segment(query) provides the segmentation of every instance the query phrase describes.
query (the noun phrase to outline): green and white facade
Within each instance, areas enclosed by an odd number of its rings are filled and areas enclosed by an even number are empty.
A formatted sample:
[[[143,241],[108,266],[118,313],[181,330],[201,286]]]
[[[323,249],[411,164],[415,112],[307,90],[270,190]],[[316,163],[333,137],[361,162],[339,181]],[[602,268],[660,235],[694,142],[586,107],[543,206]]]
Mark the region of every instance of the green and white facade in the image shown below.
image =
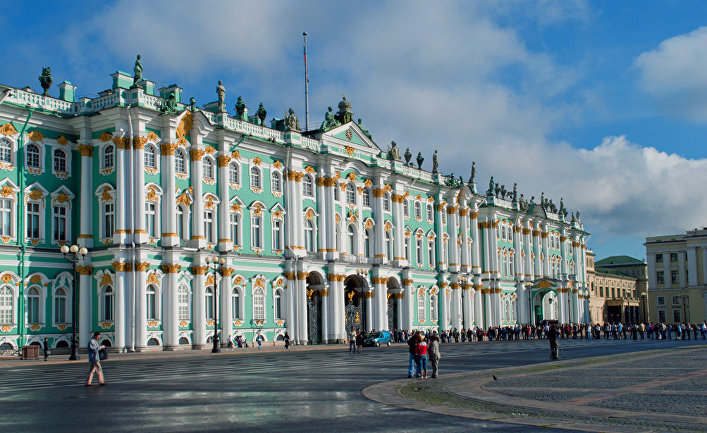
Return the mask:
[[[498,326],[554,318],[566,323],[588,320],[588,292],[584,262],[586,234],[581,223],[533,203],[522,208],[517,201],[477,193],[476,183],[451,183],[441,173],[422,170],[387,156],[360,126],[350,121],[326,131],[302,132],[262,126],[257,116],[233,116],[210,103],[202,109],[182,103],[182,89],[175,85],[158,90],[149,80],[132,87],[132,76],[116,71],[111,89],[94,99],[75,99],[75,87],[66,81],[59,86],[61,97],[41,96],[28,89],[0,88],[0,345],[21,346],[48,337],[52,347],[68,346],[71,336],[73,267],[59,252],[61,244],[86,246],[89,252],[77,268],[78,341],[82,348],[96,330],[116,349],[200,347],[208,343],[217,317],[222,340],[242,334],[250,342],[261,332],[268,341],[281,339],[285,332],[301,343],[342,342],[350,325],[364,329],[441,329]],[[219,275],[209,271],[204,258],[217,254],[227,260]],[[165,96],[175,93],[177,113],[164,113]],[[338,107],[348,120],[352,116],[350,104],[344,100]]]

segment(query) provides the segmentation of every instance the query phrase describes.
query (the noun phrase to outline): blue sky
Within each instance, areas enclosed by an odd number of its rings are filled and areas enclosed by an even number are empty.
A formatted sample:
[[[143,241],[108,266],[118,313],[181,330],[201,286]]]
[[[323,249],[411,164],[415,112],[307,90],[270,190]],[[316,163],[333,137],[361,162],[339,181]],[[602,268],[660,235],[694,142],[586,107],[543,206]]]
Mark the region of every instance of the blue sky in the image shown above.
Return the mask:
[[[111,85],[109,74],[118,70],[131,71],[136,53],[143,55],[144,77],[160,84],[177,83],[201,105],[214,100],[217,80],[223,79],[230,111],[240,94],[252,110],[262,101],[271,115],[280,117],[292,106],[304,124],[302,30],[309,32],[310,125],[318,126],[328,105],[336,106],[344,92],[380,147],[385,149],[391,140],[425,154],[429,165],[433,148],[439,148],[441,171],[468,176],[471,161],[476,161],[479,186],[486,185],[490,176],[510,187],[516,181],[520,192],[537,197],[543,192],[557,203],[562,196],[569,209],[580,209],[585,228],[593,234],[589,243],[599,258],[620,253],[645,258],[644,237],[679,232],[707,225],[705,138],[707,131],[707,3],[701,1],[487,1],[301,2],[274,1],[262,2],[157,0],[148,2],[49,1],[3,2],[0,30],[5,49],[0,71],[0,84],[40,89],[37,78],[43,66],[51,66],[56,85],[66,79],[78,86],[78,96],[94,96]]]

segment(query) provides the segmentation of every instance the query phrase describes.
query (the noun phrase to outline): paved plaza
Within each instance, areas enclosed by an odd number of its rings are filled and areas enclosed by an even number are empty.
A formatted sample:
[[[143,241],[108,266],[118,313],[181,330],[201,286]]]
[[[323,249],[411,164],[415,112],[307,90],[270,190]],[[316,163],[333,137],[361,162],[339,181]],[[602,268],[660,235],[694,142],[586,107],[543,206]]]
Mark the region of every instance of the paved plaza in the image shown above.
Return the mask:
[[[366,349],[362,354],[350,356],[345,346],[295,347],[287,352],[281,347],[248,348],[217,354],[201,351],[114,354],[103,364],[108,386],[84,388],[83,382],[88,366],[86,360],[67,362],[65,356],[51,356],[49,362],[0,360],[0,404],[2,408],[3,432],[86,432],[100,429],[113,432],[165,432],[268,431],[309,432],[353,431],[392,432],[454,432],[463,431],[522,432],[595,430],[602,431],[698,431],[699,416],[705,413],[705,362],[707,351],[702,341],[594,341],[570,340],[562,342],[566,360],[548,364],[547,341],[526,341],[443,344],[440,380],[405,379],[408,355],[406,345]],[[602,430],[592,418],[610,419],[606,413],[585,414],[583,411],[649,411],[654,416],[676,417],[652,421],[642,416],[631,425],[610,423]],[[615,383],[617,394],[598,399]],[[569,407],[569,411],[549,410],[548,406]],[[634,408],[635,396],[648,396]],[[654,350],[670,349],[666,357]],[[486,393],[502,400],[488,400]],[[603,361],[598,356],[617,356]],[[578,417],[594,417],[580,422]]]

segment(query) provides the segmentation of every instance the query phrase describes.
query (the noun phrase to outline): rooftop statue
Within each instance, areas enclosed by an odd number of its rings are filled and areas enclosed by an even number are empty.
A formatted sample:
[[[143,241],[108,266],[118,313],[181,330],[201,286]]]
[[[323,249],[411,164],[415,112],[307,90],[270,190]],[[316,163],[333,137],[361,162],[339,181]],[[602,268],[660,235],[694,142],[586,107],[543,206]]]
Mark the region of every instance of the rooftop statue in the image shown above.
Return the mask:
[[[494,178],[492,175],[489,182],[489,187],[486,193],[487,196],[493,196],[494,194],[495,187]]]
[[[38,77],[40,84],[43,89],[43,96],[48,95],[48,91],[51,86],[53,81],[52,79],[50,67],[43,67],[42,70],[42,74]]]
[[[325,132],[336,127],[340,126],[341,124],[335,117],[332,107],[328,107],[328,111],[325,115],[325,119],[322,124],[320,128],[321,132]]]
[[[351,110],[351,103],[347,100],[345,95],[343,95],[342,101],[339,102],[338,106],[339,110],[336,115],[336,119],[341,123],[339,124],[344,124],[353,121],[353,113]]]
[[[513,187],[512,196],[512,201],[515,202],[517,201],[517,183],[514,183]]]
[[[174,92],[171,92],[169,96],[165,102],[164,100],[163,106],[162,104],[161,111],[165,114],[173,114],[177,112],[177,106],[176,97]]]
[[[259,122],[258,124],[260,125],[264,125],[267,116],[267,112],[265,108],[264,107],[263,103],[260,103],[258,108],[255,114]]]
[[[405,152],[404,154],[405,162],[406,165],[410,165],[410,161],[412,157],[412,153],[410,152],[410,148],[408,147]]]
[[[464,186],[464,182],[462,177],[460,174],[457,185],[461,187],[462,186]]]
[[[422,152],[418,152],[416,159],[418,165],[418,169],[421,169],[422,165],[424,161],[424,158],[421,153]]]
[[[196,110],[196,106],[195,108],[196,101],[194,97],[191,97],[190,100],[190,110],[191,112],[195,112]]]
[[[474,183],[475,182],[475,178],[476,172],[475,162],[472,162],[471,170],[471,174],[468,182],[470,185]]]
[[[535,198],[536,197],[532,196],[531,197],[529,204],[534,204],[534,200]]]
[[[578,209],[576,212],[576,218],[577,222],[580,222],[580,212]]]
[[[370,134],[370,132],[363,127],[361,118],[359,118],[358,121],[357,125],[362,131],[369,139],[372,139],[372,134]]]
[[[133,83],[132,87],[136,87],[138,82],[142,81],[143,77],[142,76],[143,71],[143,67],[141,63],[141,56],[137,55],[133,70],[134,72],[134,76]]]
[[[433,173],[437,173],[438,171],[438,166],[439,166],[437,150],[435,150],[433,156],[433,167],[432,171]]]
[[[245,112],[246,112],[246,105],[243,101],[242,97],[240,96],[239,96],[235,105],[236,114],[236,118],[240,120],[247,120]]]
[[[295,112],[293,108],[290,108],[288,112],[285,115],[285,126],[287,130],[289,130],[300,131],[300,126],[299,122],[298,117],[294,115]]]
[[[388,159],[396,161],[400,161],[401,159],[400,155],[399,150],[395,141],[391,141],[391,147],[389,147],[388,152]]]
[[[225,92],[226,92],[225,88],[222,84],[222,80],[218,80],[218,85],[216,89],[218,99],[217,102],[217,108],[218,112],[222,112],[226,111],[225,108]]]

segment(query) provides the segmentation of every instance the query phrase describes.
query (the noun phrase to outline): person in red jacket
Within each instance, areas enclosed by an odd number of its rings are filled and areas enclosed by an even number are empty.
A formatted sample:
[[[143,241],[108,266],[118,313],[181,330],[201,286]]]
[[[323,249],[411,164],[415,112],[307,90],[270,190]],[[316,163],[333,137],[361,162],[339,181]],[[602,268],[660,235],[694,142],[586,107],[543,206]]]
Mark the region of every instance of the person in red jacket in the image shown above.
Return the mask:
[[[427,342],[421,337],[423,336],[418,336],[418,340],[415,345],[415,353],[416,361],[418,372],[420,372],[422,376],[422,380],[427,378],[427,362],[428,358],[427,353]]]

